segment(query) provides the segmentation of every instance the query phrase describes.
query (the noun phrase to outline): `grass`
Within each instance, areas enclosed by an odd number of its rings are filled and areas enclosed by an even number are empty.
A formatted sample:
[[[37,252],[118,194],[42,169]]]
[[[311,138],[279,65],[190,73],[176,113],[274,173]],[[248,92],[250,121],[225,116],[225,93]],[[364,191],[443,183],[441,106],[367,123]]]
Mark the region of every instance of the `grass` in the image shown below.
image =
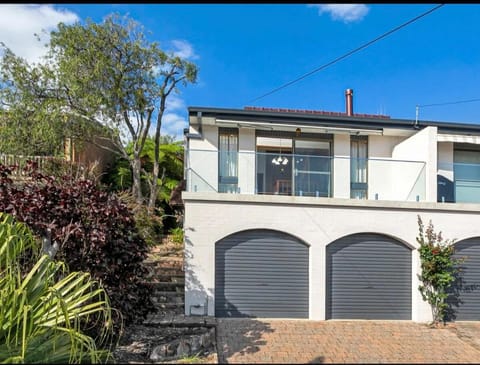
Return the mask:
[[[190,355],[192,356],[187,356],[182,358],[177,361],[177,363],[184,364],[198,364],[203,363],[204,359],[203,359],[196,355]]]

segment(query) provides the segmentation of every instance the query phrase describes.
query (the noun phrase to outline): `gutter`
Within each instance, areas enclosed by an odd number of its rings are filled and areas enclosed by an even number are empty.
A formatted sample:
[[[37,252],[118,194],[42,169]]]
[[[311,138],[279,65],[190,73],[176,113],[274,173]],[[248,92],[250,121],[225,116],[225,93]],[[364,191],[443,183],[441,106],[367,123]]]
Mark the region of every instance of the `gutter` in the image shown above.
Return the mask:
[[[197,111],[197,117],[196,115],[198,127],[198,133],[189,133],[189,129],[184,129],[184,134],[187,139],[201,139],[203,138],[202,121],[202,111]]]
[[[423,120],[395,119],[388,119],[357,117],[353,116],[349,117],[307,114],[303,113],[281,112],[263,112],[238,109],[232,109],[205,107],[188,107],[189,113],[201,113],[205,116],[210,116],[218,118],[248,121],[252,122],[260,120],[266,123],[292,123],[292,120],[307,124],[315,125],[336,126],[340,124],[347,128],[389,128],[412,129],[417,130],[429,126],[434,126],[438,127],[439,131],[445,133],[470,134],[476,135],[480,134],[480,126],[474,123],[444,122]]]

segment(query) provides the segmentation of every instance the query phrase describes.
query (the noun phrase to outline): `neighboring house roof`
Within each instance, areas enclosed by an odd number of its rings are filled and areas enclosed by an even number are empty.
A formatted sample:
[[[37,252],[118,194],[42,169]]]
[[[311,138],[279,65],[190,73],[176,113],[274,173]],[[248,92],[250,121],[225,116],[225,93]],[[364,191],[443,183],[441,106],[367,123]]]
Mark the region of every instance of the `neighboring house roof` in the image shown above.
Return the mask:
[[[318,115],[335,116],[343,117],[348,116],[346,112],[337,112],[327,111],[313,110],[295,109],[273,108],[247,106],[243,109],[246,110],[268,112],[275,112],[280,113],[284,112],[289,113],[298,113]],[[368,118],[390,119],[390,116],[377,114],[361,114],[355,113],[352,115],[356,117]]]
[[[197,107],[193,106],[188,108],[189,116],[193,117],[201,113],[202,117],[211,117],[234,120],[249,121],[253,122],[261,120],[262,123],[283,124],[294,124],[316,126],[336,127],[340,126],[346,128],[389,128],[412,129],[421,129],[428,126],[437,126],[440,133],[471,134],[480,135],[480,125],[465,123],[432,121],[408,119],[396,119],[383,115],[357,114],[349,116],[345,113],[339,112],[330,112],[309,110],[271,108],[247,107],[243,109],[233,109],[209,107]]]

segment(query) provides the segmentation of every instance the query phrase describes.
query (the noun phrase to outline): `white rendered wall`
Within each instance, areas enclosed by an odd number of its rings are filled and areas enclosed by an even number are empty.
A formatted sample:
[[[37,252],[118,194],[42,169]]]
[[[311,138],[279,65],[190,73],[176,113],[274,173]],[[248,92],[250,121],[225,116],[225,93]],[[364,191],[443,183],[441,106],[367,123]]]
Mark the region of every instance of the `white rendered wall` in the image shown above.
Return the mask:
[[[377,196],[379,200],[405,200],[403,196],[394,188],[395,180],[397,179],[396,170],[402,167],[402,164],[392,161],[391,162],[393,150],[397,144],[405,140],[405,137],[385,136],[379,136],[374,135],[369,136],[368,153],[369,160],[368,165],[368,198],[372,200]]]
[[[438,150],[438,174],[443,176],[452,182],[454,181],[454,173],[453,169],[454,157],[454,146],[453,142],[439,142],[437,146]]]
[[[458,240],[479,236],[478,215],[480,205],[469,205],[456,204],[457,208],[446,211],[445,205],[434,203],[358,201],[346,201],[342,199],[321,199],[325,203],[319,204],[319,198],[275,196],[245,196],[237,194],[204,194],[184,193],[185,209],[185,269],[186,277],[185,310],[187,315],[190,305],[203,303],[207,295],[209,299],[208,314],[214,316],[215,276],[215,242],[231,234],[248,229],[272,229],[290,234],[304,241],[310,248],[310,320],[325,320],[325,253],[326,245],[349,234],[368,232],[388,235],[412,247],[412,321],[426,322],[431,320],[430,307],[422,299],[418,289],[419,282],[417,276],[420,268],[416,237],[418,233],[417,214],[420,214],[425,225],[432,219],[436,232],[442,231],[443,237]]]
[[[388,136],[371,135],[369,137],[368,154],[369,158],[380,159],[388,159],[392,158],[392,153],[395,146],[407,138],[404,137]]]
[[[334,135],[333,146],[333,154],[334,158],[333,163],[333,196],[336,198],[350,198],[350,135],[342,134]]]
[[[437,198],[437,127],[428,126],[414,135],[408,138],[394,147],[392,155],[393,158],[399,160],[426,161],[425,170],[425,177],[426,183],[425,200],[431,202],[436,202]],[[397,176],[396,181],[397,187],[405,186],[405,181],[413,176],[411,170],[407,169],[405,172],[401,170],[396,171]]]
[[[189,139],[188,163],[188,167],[192,168],[192,172],[187,172],[187,182],[189,191],[195,191],[195,185],[199,192],[218,191],[218,127],[206,125],[202,129],[202,133],[203,139]],[[199,132],[190,125],[190,133],[197,133]]]
[[[238,167],[238,185],[241,194],[255,194],[255,178],[256,174],[255,167],[255,157],[256,145],[255,130],[253,129],[239,128],[239,144]]]

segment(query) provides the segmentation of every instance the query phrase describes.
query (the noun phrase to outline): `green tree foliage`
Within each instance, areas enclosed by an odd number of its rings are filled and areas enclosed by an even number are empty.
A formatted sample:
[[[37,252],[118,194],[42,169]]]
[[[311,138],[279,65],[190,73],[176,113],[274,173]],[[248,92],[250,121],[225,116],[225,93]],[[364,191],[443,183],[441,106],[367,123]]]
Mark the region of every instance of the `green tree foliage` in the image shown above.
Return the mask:
[[[420,216],[418,216],[419,233],[417,237],[417,242],[421,245],[418,249],[420,254],[421,268],[421,273],[419,276],[421,283],[419,287],[423,300],[428,302],[431,306],[434,325],[445,321],[448,307],[447,299],[449,295],[448,290],[455,281],[456,276],[459,271],[457,264],[464,260],[453,258],[454,250],[454,241],[444,240],[441,233],[435,233],[431,220],[425,230]]]
[[[173,137],[167,135],[161,136],[160,157],[159,155],[161,175],[157,176],[159,188],[157,194],[156,208],[153,214],[143,205],[137,203],[128,192],[132,186],[132,173],[129,162],[123,158],[118,158],[110,170],[105,176],[103,182],[108,185],[110,189],[118,193],[120,198],[126,203],[135,216],[136,224],[140,234],[149,245],[156,245],[161,241],[162,233],[164,226],[163,217],[166,211],[170,211],[169,206],[170,197],[173,190],[183,178],[183,146],[181,141],[174,141]],[[150,187],[148,181],[149,177],[153,172],[154,150],[154,139],[151,137],[147,137],[144,148],[140,157],[142,162],[142,172],[141,177],[142,185],[142,193],[148,196]],[[133,153],[133,147],[131,142],[125,147],[128,153]]]
[[[146,39],[141,25],[129,18],[112,15],[99,24],[87,20],[85,24],[77,23],[72,25],[58,24],[58,30],[51,32],[48,55],[42,64],[29,65],[6,48],[0,67],[2,76],[0,83],[3,114],[2,123],[8,125],[12,131],[17,127],[12,118],[22,119],[26,131],[22,141],[29,139],[28,125],[37,123],[45,135],[55,135],[59,131],[79,140],[86,139],[93,142],[95,136],[113,141],[115,148],[110,148],[100,143],[100,147],[112,150],[128,161],[132,172],[132,191],[139,204],[144,202],[141,186],[142,161],[141,156],[149,133],[153,130],[154,149],[152,173],[147,181],[150,187],[149,207],[153,209],[157,197],[158,179],[153,177],[161,174],[160,161],[161,127],[167,99],[172,92],[178,92],[178,86],[196,82],[197,68],[194,64],[175,55],[164,52],[156,42],[150,42]],[[125,147],[126,140],[131,141],[133,153],[129,154]],[[43,138],[49,143],[53,143],[51,138]],[[35,131],[36,125],[30,127]],[[48,127],[43,131],[45,123]]]
[[[159,189],[157,197],[157,202],[168,203],[172,191],[183,178],[183,159],[184,149],[181,141],[174,141],[172,137],[168,136],[162,136],[161,141],[159,158],[160,174],[161,175],[157,176]],[[127,190],[131,189],[133,183],[132,178],[132,173],[128,161],[123,158],[118,158],[114,165],[107,175],[105,181],[113,190],[118,191]],[[141,176],[143,184],[142,185],[143,194],[149,194],[149,187],[148,180],[153,171],[154,154],[155,146],[154,138],[147,137],[144,148],[140,156],[142,163],[143,170]],[[133,154],[133,143],[129,143],[126,148],[127,153]]]
[[[94,339],[82,332],[81,326],[85,318],[95,316],[101,321],[104,332],[97,340],[101,345],[107,338],[111,327],[109,299],[102,288],[86,273],[78,272],[68,272],[64,263],[60,261],[53,261],[49,255],[41,253],[38,245],[29,229],[23,224],[15,222],[12,216],[0,212],[0,363],[100,363],[112,358],[108,351],[100,350]],[[35,263],[25,274],[23,265],[23,255],[34,252]]]
[[[2,136],[0,140],[0,152],[12,154],[33,155],[57,155],[63,152],[63,142],[68,132],[63,122],[62,114],[56,104],[55,95],[50,95],[52,72],[48,64],[29,65],[26,60],[16,56],[11,50],[4,48],[3,55],[0,65],[0,128]]]

